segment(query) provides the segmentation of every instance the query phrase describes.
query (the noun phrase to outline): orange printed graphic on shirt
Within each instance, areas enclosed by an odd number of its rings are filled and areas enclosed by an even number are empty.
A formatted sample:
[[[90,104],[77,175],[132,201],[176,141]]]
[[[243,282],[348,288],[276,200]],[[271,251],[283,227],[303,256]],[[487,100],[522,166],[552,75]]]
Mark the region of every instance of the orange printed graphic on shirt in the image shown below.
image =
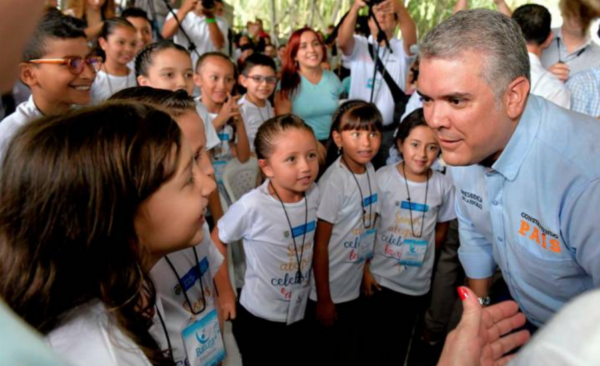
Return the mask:
[[[556,253],[560,253],[561,251],[560,241],[554,238],[548,240],[548,235],[539,228],[533,224],[529,223],[525,220],[521,219],[520,223],[520,227],[518,233],[522,236],[530,240],[534,244],[541,246],[544,250],[549,250]]]

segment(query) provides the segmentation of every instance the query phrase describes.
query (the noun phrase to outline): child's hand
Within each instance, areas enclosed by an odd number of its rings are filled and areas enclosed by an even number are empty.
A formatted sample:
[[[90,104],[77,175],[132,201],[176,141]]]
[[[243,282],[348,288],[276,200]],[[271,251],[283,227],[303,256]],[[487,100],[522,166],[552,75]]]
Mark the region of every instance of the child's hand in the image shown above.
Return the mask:
[[[322,324],[327,327],[331,327],[337,319],[337,315],[334,303],[330,300],[328,301],[317,301],[317,320]]]
[[[381,291],[381,287],[380,286],[370,271],[366,266],[364,271],[363,278],[362,287],[363,293],[367,296],[372,296],[375,292],[376,291],[374,290]]]
[[[236,303],[235,294],[231,291],[226,291],[221,293],[219,297],[219,304],[224,320],[231,320],[235,319],[236,315]]]
[[[213,122],[217,130],[221,128],[232,118],[241,118],[241,113],[239,110],[238,101],[240,98],[240,96],[233,97],[228,93],[228,98],[226,102],[222,106],[217,116]]]

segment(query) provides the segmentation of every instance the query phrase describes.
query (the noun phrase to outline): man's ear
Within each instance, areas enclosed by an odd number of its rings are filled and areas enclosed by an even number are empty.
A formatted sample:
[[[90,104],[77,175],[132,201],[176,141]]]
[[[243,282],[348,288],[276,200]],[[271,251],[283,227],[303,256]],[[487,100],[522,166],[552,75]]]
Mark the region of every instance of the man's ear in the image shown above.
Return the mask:
[[[517,119],[523,113],[530,90],[530,82],[525,77],[521,76],[511,82],[507,88],[505,92],[504,99],[506,109],[508,117],[512,119]]]
[[[31,88],[32,87],[38,85],[37,74],[37,66],[29,63],[20,63],[18,67],[18,72],[20,80],[25,84]]]

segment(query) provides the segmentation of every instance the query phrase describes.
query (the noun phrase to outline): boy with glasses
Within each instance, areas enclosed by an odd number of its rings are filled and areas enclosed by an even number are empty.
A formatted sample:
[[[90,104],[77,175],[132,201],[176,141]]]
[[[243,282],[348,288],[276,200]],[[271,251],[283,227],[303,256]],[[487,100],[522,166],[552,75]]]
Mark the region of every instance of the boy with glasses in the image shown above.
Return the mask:
[[[90,89],[102,61],[99,57],[92,57],[85,34],[77,19],[54,12],[50,12],[44,16],[23,53],[22,60],[19,66],[19,77],[31,90],[32,94],[29,100],[19,105],[16,111],[0,123],[0,162],[13,136],[19,128],[26,123],[42,116],[58,114],[65,112],[73,105],[86,105],[90,103]]]
[[[253,54],[246,59],[241,73],[239,79],[240,84],[246,88],[247,92],[238,102],[245,125],[251,149],[254,153],[254,141],[259,127],[267,120],[275,116],[272,105],[269,100],[277,84],[276,67],[275,63],[271,57],[261,54]]]

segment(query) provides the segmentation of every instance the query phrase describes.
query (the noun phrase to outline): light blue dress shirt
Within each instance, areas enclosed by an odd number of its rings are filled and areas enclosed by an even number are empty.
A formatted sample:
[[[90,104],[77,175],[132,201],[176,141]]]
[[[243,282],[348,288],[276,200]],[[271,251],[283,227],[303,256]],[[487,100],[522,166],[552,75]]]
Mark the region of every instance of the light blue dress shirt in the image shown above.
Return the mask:
[[[581,293],[598,285],[600,281],[600,164],[600,124],[595,119],[563,109],[541,98],[530,95],[525,112],[507,146],[491,169],[476,165],[465,167],[452,167],[451,172],[456,188],[456,205],[460,228],[461,246],[458,253],[468,277],[476,279],[487,278],[493,274],[497,264],[500,268],[511,293],[528,319],[537,326],[542,325],[569,300]]]

